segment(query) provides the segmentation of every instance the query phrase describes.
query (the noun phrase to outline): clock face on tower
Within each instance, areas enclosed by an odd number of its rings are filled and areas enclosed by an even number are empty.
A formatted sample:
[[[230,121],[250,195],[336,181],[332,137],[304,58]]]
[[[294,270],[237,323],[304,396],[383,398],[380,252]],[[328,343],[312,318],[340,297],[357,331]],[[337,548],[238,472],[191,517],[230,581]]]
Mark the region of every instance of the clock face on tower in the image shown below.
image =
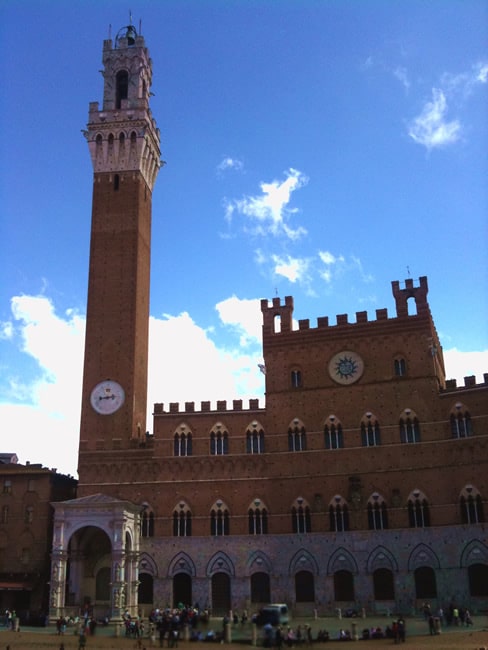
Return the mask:
[[[102,415],[109,415],[117,411],[122,405],[125,399],[125,394],[124,390],[120,384],[114,381],[108,379],[97,384],[93,389],[90,396],[90,401],[93,408],[96,412]]]
[[[357,381],[362,376],[364,368],[364,364],[363,361],[359,355],[353,351],[345,350],[334,355],[330,361],[328,366],[329,374],[334,381],[340,384],[345,385],[351,384]]]

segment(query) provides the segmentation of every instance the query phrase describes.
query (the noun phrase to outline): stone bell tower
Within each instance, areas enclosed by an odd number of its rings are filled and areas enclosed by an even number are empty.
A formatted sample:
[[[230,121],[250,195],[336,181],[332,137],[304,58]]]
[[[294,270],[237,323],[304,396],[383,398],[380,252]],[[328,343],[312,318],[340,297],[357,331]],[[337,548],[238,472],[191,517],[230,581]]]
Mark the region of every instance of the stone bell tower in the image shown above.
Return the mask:
[[[114,39],[105,40],[103,46],[103,69],[104,87],[102,109],[97,102],[90,103],[86,135],[94,171],[88,295],[79,456],[80,487],[83,495],[90,487],[84,488],[83,471],[85,463],[93,463],[99,455],[132,446],[145,437],[146,425],[152,190],[160,167],[160,135],[149,106],[152,77],[152,63],[143,37],[131,25],[121,29]]]

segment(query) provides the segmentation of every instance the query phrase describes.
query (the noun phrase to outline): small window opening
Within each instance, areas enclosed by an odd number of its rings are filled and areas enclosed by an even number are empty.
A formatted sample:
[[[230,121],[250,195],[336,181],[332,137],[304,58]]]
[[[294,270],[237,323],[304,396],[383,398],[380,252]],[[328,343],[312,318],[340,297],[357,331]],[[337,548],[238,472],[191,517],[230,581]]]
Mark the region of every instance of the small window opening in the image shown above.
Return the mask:
[[[115,174],[114,179],[114,191],[118,191],[119,190],[120,180],[119,174]]]

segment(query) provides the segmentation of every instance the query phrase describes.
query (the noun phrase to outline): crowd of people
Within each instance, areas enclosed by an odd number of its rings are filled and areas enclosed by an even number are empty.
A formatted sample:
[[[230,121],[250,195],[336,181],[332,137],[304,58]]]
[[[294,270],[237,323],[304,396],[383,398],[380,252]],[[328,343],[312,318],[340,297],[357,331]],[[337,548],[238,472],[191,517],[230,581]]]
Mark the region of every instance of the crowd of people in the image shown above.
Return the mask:
[[[431,635],[439,634],[442,626],[463,626],[468,627],[473,624],[473,622],[470,611],[464,607],[459,607],[454,603],[450,604],[446,611],[441,607],[435,612],[432,611],[430,604],[431,603],[425,602],[422,607],[425,620],[428,622],[429,630]]]

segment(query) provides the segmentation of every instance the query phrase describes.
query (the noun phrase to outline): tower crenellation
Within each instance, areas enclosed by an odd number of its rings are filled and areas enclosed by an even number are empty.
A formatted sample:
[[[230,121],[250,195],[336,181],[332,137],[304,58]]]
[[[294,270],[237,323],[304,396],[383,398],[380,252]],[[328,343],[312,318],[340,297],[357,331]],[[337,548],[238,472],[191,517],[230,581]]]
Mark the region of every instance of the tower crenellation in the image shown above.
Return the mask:
[[[328,316],[317,317],[316,327],[310,326],[310,319],[299,319],[296,326],[293,325],[293,315],[294,303],[292,297],[286,296],[283,304],[278,297],[272,299],[271,303],[264,298],[261,302],[261,309],[263,316],[263,334],[264,338],[284,333],[314,330],[333,329],[334,331],[389,320],[387,308],[376,309],[375,313],[376,319],[370,319],[366,310],[358,311],[355,315],[355,322],[350,321],[348,314],[336,314],[335,323],[331,322]],[[392,281],[392,292],[395,300],[396,314],[391,320],[407,318],[411,316],[430,316],[430,311],[427,299],[428,286],[426,277],[420,277],[418,286],[415,286],[413,279],[406,279],[402,289],[399,281]],[[410,314],[407,302],[412,299],[415,303],[415,309]]]

